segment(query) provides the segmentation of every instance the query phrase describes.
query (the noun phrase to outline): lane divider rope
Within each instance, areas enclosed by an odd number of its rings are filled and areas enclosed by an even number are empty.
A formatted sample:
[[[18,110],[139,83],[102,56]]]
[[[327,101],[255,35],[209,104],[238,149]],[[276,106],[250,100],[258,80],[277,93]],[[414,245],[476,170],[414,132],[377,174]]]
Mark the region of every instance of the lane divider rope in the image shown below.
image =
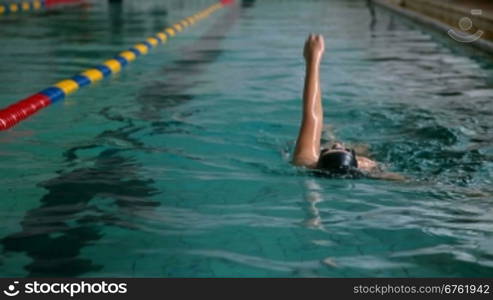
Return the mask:
[[[30,11],[34,11],[39,10],[46,7],[46,5],[45,0],[35,0],[33,1],[24,1],[20,3],[12,3],[8,4],[4,3],[0,3],[0,15],[4,14]]]
[[[25,1],[14,3],[0,3],[0,15],[5,14],[21,13],[22,12],[36,11],[58,5],[63,4],[67,4],[80,3],[85,0],[32,0],[30,1]]]
[[[189,17],[185,18],[173,25],[137,44],[127,50],[121,52],[112,58],[105,61],[101,64],[86,70],[70,78],[62,80],[47,88],[39,92],[0,110],[0,131],[8,129],[42,109],[54,103],[61,101],[68,95],[78,90],[78,89],[89,85],[119,72],[128,64],[135,60],[140,56],[145,55],[152,49],[167,42],[167,40],[210,15],[217,10],[233,2],[233,0],[223,0]]]

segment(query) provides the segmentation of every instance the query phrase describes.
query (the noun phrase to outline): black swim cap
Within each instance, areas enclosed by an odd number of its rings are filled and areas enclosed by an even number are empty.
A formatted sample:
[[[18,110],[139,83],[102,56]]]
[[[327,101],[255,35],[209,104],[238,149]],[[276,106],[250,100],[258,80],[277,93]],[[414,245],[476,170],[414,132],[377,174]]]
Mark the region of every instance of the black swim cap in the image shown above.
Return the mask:
[[[357,169],[358,165],[355,152],[353,149],[346,151],[331,151],[327,149],[327,150],[322,151],[317,164],[317,168],[333,173],[340,174],[346,174],[351,172],[352,170]]]

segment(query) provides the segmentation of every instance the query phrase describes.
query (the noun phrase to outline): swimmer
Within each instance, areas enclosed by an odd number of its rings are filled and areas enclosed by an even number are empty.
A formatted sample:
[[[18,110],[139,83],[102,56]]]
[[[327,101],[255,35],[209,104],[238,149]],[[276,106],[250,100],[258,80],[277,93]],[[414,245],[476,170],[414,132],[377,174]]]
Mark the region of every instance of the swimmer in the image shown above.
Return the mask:
[[[306,63],[306,74],[303,95],[303,105],[302,120],[292,163],[295,165],[317,170],[330,175],[337,175],[355,177],[360,177],[364,176],[374,178],[393,180],[402,180],[406,178],[398,174],[384,172],[381,166],[376,162],[366,157],[362,156],[362,149],[351,148],[339,142],[333,142],[330,146],[321,148],[321,138],[323,126],[323,112],[321,94],[319,70],[323,54],[325,49],[323,35],[310,35],[305,43],[304,50],[304,56]]]

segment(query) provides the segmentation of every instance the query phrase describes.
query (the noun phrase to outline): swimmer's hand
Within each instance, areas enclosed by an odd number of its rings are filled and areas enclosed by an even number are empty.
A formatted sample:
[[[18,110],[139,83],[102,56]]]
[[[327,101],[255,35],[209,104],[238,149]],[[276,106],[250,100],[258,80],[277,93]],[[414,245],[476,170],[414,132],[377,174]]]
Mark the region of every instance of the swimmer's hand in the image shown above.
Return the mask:
[[[318,35],[310,34],[305,43],[304,50],[304,55],[306,62],[310,62],[314,60],[318,62],[320,62],[325,49],[324,40],[323,36],[322,35]]]

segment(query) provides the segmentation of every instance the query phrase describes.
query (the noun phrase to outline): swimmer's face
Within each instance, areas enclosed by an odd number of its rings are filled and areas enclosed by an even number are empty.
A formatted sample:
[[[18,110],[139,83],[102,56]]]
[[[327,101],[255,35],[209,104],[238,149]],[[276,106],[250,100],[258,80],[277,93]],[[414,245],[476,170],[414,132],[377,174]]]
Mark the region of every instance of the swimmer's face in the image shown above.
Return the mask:
[[[326,153],[331,152],[329,153],[336,152],[344,152],[351,153],[351,150],[345,147],[342,143],[337,142],[333,144],[331,148],[324,151]]]

